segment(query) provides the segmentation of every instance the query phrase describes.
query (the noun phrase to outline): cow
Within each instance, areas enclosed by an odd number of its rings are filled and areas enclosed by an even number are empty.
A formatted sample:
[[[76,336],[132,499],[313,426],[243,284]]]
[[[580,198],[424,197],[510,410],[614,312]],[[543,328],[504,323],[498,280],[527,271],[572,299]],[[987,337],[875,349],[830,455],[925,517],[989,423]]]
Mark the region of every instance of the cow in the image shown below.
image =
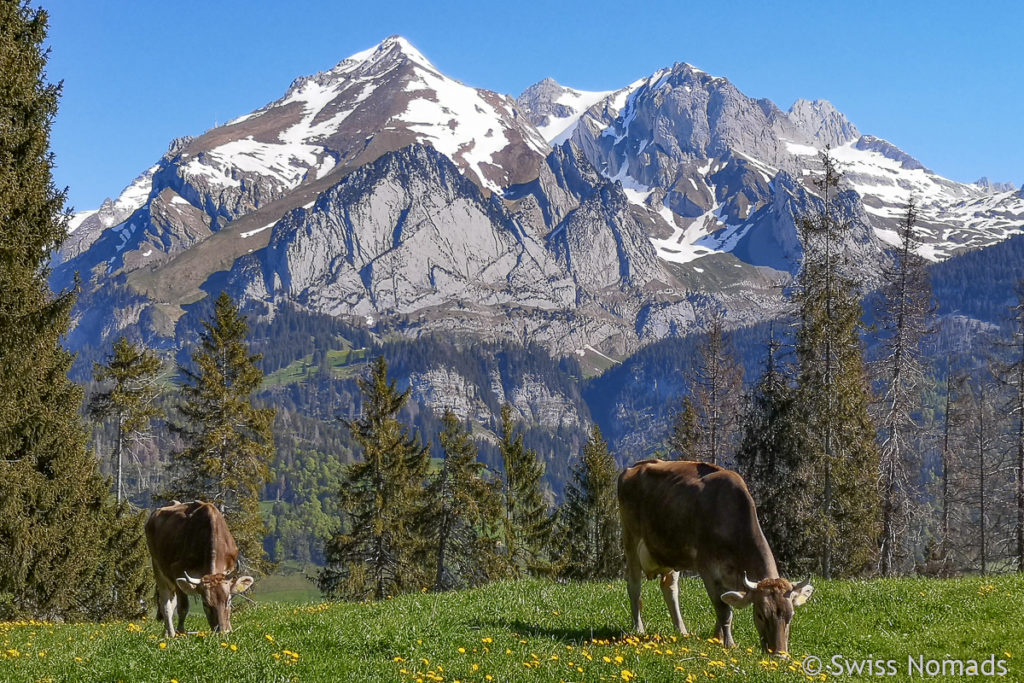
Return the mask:
[[[660,575],[661,590],[676,629],[683,634],[688,633],[681,617],[678,596],[679,571],[690,571],[699,574],[717,614],[715,635],[725,647],[735,647],[731,631],[733,608],[753,607],[754,621],[763,651],[780,655],[787,652],[790,623],[795,609],[804,604],[814,591],[808,580],[794,585],[779,576],[773,555],[760,527],[753,499],[739,474],[705,462],[643,460],[618,475],[617,490],[627,571],[627,588],[636,632],[645,633],[641,613],[641,587],[644,574],[650,579]]]
[[[186,503],[174,501],[172,505],[153,510],[144,527],[152,560],[157,596],[157,618],[164,620],[166,637],[174,637],[173,615],[178,610],[178,631],[185,631],[185,620],[189,610],[189,594],[200,594],[211,630],[230,633],[231,595],[247,590],[255,580],[250,576],[234,576],[238,549],[220,511],[210,503],[197,501]]]

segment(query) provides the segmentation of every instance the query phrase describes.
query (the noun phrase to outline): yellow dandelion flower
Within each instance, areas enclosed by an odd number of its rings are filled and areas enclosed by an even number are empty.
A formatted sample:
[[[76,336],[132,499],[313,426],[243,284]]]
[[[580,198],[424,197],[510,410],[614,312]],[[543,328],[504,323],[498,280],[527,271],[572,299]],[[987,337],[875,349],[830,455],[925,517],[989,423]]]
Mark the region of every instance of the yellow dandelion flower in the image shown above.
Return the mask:
[[[230,650],[233,651],[237,651],[238,649],[238,648],[237,644],[232,643],[230,646]]]
[[[481,642],[488,644],[493,643],[493,638],[489,637],[481,638]]]
[[[459,647],[457,651],[461,654],[465,654],[466,653],[466,649],[463,647]]]
[[[623,663],[624,659],[620,656],[617,656],[614,658],[616,663]]]
[[[161,649],[165,649],[167,646],[166,642],[160,642],[157,646]]]
[[[472,671],[475,672],[479,670],[479,664],[475,663],[473,664],[472,665]]]
[[[268,641],[273,643],[274,641],[274,637],[271,635],[270,634],[266,634],[265,637]]]

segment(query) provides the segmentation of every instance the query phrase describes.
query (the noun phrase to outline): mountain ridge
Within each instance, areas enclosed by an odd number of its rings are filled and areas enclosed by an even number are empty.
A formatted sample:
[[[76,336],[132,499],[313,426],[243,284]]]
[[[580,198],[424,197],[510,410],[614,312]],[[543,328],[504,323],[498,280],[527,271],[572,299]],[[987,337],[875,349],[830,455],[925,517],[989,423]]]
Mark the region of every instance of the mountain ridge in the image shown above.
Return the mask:
[[[88,302],[112,320],[107,333],[147,324],[149,334],[169,336],[186,308],[223,283],[270,315],[284,303],[359,319],[391,319],[405,335],[450,328],[475,338],[533,334],[558,355],[589,348],[621,356],[660,336],[698,329],[703,309],[719,309],[734,326],[774,315],[783,308],[780,284],[798,269],[802,252],[794,216],[815,209],[819,153],[827,147],[846,174],[846,206],[858,227],[846,248],[866,284],[877,278],[905,200],[918,199],[923,256],[938,261],[960,251],[997,242],[1024,228],[1024,191],[987,181],[968,186],[939,177],[907,153],[881,138],[865,135],[827,100],[797,100],[786,112],[767,99],[750,99],[727,80],[681,62],[613,91],[581,91],[545,78],[515,98],[462,84],[444,75],[405,39],[394,35],[320,73],[296,78],[280,98],[198,136],[173,140],[166,154],[115,199],[73,218],[70,238],[54,262],[53,286],[68,287],[75,271],[82,274]],[[377,244],[366,262],[354,244]],[[119,307],[122,287],[132,292],[130,308]],[[512,234],[519,234],[523,251],[508,251]],[[319,274],[297,289],[294,284],[313,272]]]

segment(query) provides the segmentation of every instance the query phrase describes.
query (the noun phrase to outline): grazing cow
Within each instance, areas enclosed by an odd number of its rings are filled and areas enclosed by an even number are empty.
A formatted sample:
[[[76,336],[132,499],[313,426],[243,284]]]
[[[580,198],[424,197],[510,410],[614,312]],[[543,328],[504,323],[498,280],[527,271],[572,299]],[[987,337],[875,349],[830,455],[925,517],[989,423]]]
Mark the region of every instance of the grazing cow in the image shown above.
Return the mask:
[[[678,574],[680,570],[698,572],[717,613],[715,635],[726,647],[734,647],[731,629],[733,609],[753,605],[754,620],[764,652],[786,653],[793,610],[808,600],[814,589],[807,581],[794,585],[778,575],[775,560],[758,523],[754,502],[740,475],[711,464],[682,461],[645,460],[623,471],[618,478],[618,497],[627,570],[627,584],[635,630],[642,635],[644,628],[641,618],[641,586],[644,573],[650,579],[660,574],[662,592],[677,631],[686,634],[678,603]]]
[[[157,617],[165,622],[167,637],[174,637],[173,615],[178,610],[178,630],[183,631],[189,607],[188,595],[199,593],[210,627],[215,631],[230,632],[231,595],[245,591],[254,582],[251,576],[234,576],[238,549],[221,513],[210,503],[200,502],[180,503],[174,500],[174,504],[153,511],[146,522],[145,529],[157,586]]]

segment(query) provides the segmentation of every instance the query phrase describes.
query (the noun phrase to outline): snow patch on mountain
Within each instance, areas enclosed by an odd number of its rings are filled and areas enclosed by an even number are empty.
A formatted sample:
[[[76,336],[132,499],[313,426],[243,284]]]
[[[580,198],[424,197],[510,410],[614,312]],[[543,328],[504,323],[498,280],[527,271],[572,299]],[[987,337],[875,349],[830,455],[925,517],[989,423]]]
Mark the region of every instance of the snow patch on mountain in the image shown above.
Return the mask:
[[[476,89],[430,71],[420,71],[406,84],[406,91],[414,95],[405,111],[398,117],[424,141],[428,141],[436,149],[458,163],[463,162],[476,174],[481,183],[493,191],[499,191],[500,187],[488,178],[482,169],[482,164],[496,164],[495,156],[511,143],[500,124],[503,114]],[[546,141],[535,135],[526,141],[538,154],[546,155],[548,151]],[[433,91],[433,96],[425,96],[423,91]]]
[[[559,145],[570,137],[581,116],[591,107],[608,97],[613,91],[583,91],[567,89],[555,102],[567,108],[572,113],[560,118],[554,118],[549,124],[537,127],[543,137],[553,146]]]

